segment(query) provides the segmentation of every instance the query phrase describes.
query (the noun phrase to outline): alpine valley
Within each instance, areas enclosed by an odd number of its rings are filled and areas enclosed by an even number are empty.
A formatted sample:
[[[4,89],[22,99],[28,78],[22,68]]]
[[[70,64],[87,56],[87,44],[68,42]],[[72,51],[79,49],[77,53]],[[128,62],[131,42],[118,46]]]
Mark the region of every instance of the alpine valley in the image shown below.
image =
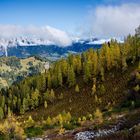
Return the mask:
[[[140,0],[59,0],[0,0],[0,140],[140,140]]]

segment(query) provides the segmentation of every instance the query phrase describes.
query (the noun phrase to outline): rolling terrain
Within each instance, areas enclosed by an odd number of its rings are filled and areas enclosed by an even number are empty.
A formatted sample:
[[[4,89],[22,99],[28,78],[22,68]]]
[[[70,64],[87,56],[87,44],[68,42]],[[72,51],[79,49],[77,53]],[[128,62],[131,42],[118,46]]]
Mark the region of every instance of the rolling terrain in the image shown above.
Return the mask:
[[[128,36],[124,43],[119,43],[115,40],[111,40],[110,42],[104,43],[100,49],[95,49],[91,48],[88,50],[78,54],[70,54],[66,57],[52,63],[48,69],[41,73],[30,76],[12,85],[8,88],[0,91],[0,117],[1,121],[0,125],[1,139],[12,139],[10,138],[23,139],[37,137],[43,138],[46,137],[53,140],[71,139],[81,140],[89,139],[89,140],[97,138],[112,138],[112,134],[115,137],[119,135],[120,139],[126,138],[126,134],[130,137],[135,137],[136,132],[139,139],[139,109],[140,105],[139,101],[140,97],[140,46],[139,48],[140,39],[136,34],[135,36]],[[18,59],[20,63],[13,63],[17,66],[23,65],[20,69],[28,69],[28,65],[33,65],[36,58],[32,57],[27,59],[12,58],[14,59]],[[8,59],[3,58],[3,62]],[[8,65],[5,69],[9,70]],[[33,62],[27,62],[28,59]],[[10,125],[7,127],[7,122]]]
[[[45,61],[44,62],[34,57],[30,57],[25,59],[20,59],[16,57],[0,57],[0,89],[3,88],[8,87],[13,84],[13,83],[18,82],[24,79],[25,77],[41,73],[45,71],[44,69]]]

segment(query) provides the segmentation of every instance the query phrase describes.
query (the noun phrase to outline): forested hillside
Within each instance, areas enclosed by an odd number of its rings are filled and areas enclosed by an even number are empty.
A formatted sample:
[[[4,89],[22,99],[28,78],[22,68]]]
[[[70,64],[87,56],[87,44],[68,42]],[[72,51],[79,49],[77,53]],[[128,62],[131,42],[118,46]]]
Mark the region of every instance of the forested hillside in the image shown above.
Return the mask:
[[[46,63],[34,57],[30,57],[25,59],[20,59],[16,57],[0,57],[0,89],[5,88],[10,86],[14,83],[18,82],[24,79],[25,77],[30,76],[41,73],[45,71],[44,68],[44,64]]]
[[[87,120],[91,121],[89,122],[100,124],[104,122],[104,117],[106,112],[113,112],[114,107],[121,111],[121,107],[140,107],[139,102],[139,98],[140,86],[139,82],[140,78],[139,68],[140,50],[140,40],[139,36],[136,31],[136,35],[127,37],[124,43],[117,43],[117,41],[113,40],[110,42],[103,44],[102,48],[98,50],[89,49],[89,50],[80,54],[73,55],[69,55],[66,59],[62,59],[54,63],[50,69],[44,73],[36,76],[29,77],[5,90],[4,89],[0,91],[0,116],[1,120],[4,118],[8,117],[0,128],[2,136],[6,135],[7,131],[6,124],[9,120],[7,119],[12,118],[15,122],[17,118],[19,122],[25,122],[20,124],[14,124],[15,129],[7,136],[11,137],[16,136],[21,138],[24,134],[24,129],[27,136],[31,137],[35,135],[42,135],[44,130],[51,128],[57,128],[57,132],[61,134],[65,132],[65,129],[73,129],[81,125]],[[22,125],[22,133],[20,134],[17,133]],[[19,115],[20,117],[16,118],[11,114]],[[131,72],[132,74],[133,72],[132,79],[130,79]]]

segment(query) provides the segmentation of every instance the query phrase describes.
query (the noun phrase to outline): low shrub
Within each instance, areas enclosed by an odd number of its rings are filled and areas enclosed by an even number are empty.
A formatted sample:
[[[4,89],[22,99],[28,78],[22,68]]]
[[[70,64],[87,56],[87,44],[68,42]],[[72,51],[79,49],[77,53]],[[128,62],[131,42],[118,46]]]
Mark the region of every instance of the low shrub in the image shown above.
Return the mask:
[[[70,123],[64,123],[63,126],[66,130],[71,130],[76,128],[77,126]]]
[[[41,127],[29,127],[31,128],[27,128],[26,127],[25,132],[28,138],[29,136],[29,138],[34,137],[40,135],[44,134],[43,133],[43,131]]]

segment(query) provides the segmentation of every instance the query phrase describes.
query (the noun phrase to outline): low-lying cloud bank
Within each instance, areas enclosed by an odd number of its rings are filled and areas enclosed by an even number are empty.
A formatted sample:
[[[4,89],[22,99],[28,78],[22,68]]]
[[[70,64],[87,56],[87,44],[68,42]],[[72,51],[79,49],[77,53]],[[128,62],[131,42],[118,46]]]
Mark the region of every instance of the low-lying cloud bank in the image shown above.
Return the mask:
[[[57,45],[62,46],[67,46],[71,44],[72,42],[72,41],[68,34],[65,32],[61,30],[48,26],[40,27],[34,26],[30,26],[26,27],[15,25],[0,25],[0,38],[12,38],[19,37],[24,36],[22,37],[37,38],[44,39],[49,41]]]
[[[96,9],[90,11],[89,18],[90,16],[89,27],[89,31],[88,31],[91,35],[91,33],[98,37],[123,37],[129,34],[134,34],[135,30],[140,24],[140,4],[132,3],[128,3],[130,4],[123,4],[115,6],[111,5],[112,6],[100,6],[96,7]]]

